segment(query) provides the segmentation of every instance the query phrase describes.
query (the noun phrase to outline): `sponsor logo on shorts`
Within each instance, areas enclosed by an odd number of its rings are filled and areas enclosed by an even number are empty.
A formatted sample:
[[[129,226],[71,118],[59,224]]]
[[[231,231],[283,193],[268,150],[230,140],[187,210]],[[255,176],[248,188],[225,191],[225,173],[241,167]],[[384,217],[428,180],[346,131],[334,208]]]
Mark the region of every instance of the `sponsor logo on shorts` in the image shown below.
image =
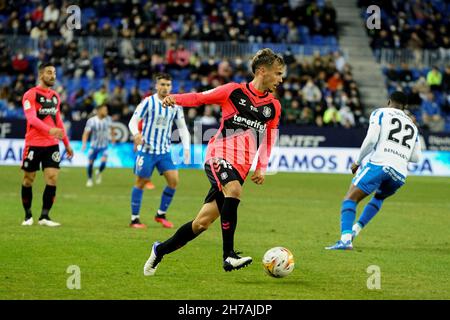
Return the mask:
[[[60,153],[59,151],[55,151],[52,155],[52,160],[55,162],[60,162]]]

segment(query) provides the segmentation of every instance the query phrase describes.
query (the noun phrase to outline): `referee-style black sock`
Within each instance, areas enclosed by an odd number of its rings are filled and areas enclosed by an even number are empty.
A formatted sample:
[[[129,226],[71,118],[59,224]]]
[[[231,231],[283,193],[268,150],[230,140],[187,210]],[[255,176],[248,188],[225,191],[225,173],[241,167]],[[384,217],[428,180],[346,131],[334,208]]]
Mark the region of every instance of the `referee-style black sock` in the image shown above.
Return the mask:
[[[234,235],[237,223],[237,210],[240,200],[236,198],[229,197],[225,197],[224,202],[222,208],[220,212],[221,218],[221,224],[223,244],[223,258],[228,257],[229,253],[234,250]]]
[[[202,232],[195,234],[192,229],[192,225],[193,221],[190,221],[179,228],[173,236],[167,240],[161,243],[157,248],[157,255],[162,257],[163,255],[168,254],[184,246],[188,242],[194,239]]]
[[[32,216],[31,208],[32,200],[32,187],[27,187],[22,185],[21,194],[23,207],[25,211],[25,220],[27,220],[31,218]]]
[[[56,192],[56,186],[46,185],[43,195],[43,203],[41,217],[38,219],[49,219],[48,214],[53,205]]]

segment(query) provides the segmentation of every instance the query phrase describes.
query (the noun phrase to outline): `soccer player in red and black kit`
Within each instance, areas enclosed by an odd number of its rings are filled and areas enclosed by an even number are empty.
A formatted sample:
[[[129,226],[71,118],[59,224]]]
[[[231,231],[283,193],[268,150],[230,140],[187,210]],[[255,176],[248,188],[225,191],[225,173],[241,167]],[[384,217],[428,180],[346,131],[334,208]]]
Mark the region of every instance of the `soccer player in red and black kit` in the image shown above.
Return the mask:
[[[281,110],[280,103],[272,94],[281,82],[285,69],[285,64],[282,57],[276,54],[269,48],[258,51],[252,60],[251,66],[255,78],[249,83],[230,83],[202,93],[191,93],[170,95],[164,99],[163,105],[168,106],[178,105],[188,107],[198,106],[206,104],[217,104],[221,106],[222,112],[221,125],[216,135],[209,141],[206,155],[205,170],[211,186],[203,205],[195,219],[180,227],[173,236],[164,242],[155,242],[152,247],[150,256],[144,266],[144,275],[153,276],[163,256],[180,248],[203,232],[220,216],[223,242],[223,267],[225,271],[237,270],[252,263],[252,257],[240,257],[234,250],[234,235],[237,223],[237,211],[244,181],[248,174],[257,152],[259,153],[256,169],[250,180],[257,184],[262,184],[271,150],[276,138]]]
[[[56,192],[56,187],[59,170],[60,157],[59,146],[59,140],[62,140],[65,146],[67,155],[69,159],[73,156],[73,151],[69,143],[60,114],[60,98],[57,92],[51,89],[55,82],[56,78],[56,71],[54,66],[50,63],[43,63],[38,67],[39,75],[39,84],[26,92],[23,97],[22,103],[27,122],[27,127],[23,157],[22,167],[24,174],[21,193],[23,206],[25,210],[25,219],[22,225],[29,226],[33,224],[31,208],[32,200],[32,186],[36,176],[36,171],[40,169],[41,163],[46,185],[43,195],[43,202],[41,215],[39,219],[39,225],[54,227],[61,225],[51,220],[49,216],[49,212],[53,204]]]

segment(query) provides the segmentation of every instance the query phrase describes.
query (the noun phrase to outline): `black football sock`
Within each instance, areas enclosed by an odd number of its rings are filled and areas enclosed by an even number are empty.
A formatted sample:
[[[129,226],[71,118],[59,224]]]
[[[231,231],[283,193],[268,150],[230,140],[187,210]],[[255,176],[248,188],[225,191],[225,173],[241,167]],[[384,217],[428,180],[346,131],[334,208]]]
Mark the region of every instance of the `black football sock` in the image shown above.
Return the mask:
[[[179,228],[173,236],[167,240],[161,243],[157,248],[157,255],[162,256],[170,253],[184,246],[188,242],[194,239],[202,232],[195,234],[192,229],[192,225],[193,221],[190,221]]]
[[[237,223],[237,210],[240,200],[236,198],[225,197],[224,202],[222,208],[220,212],[221,218],[221,224],[223,244],[223,258],[228,257],[229,253],[234,250],[234,235]]]
[[[43,203],[41,215],[39,219],[49,219],[48,214],[53,205],[56,192],[56,186],[46,185],[43,195]]]
[[[27,187],[22,185],[21,194],[23,207],[25,211],[25,220],[27,220],[31,218],[32,216],[31,208],[32,200],[32,187]]]

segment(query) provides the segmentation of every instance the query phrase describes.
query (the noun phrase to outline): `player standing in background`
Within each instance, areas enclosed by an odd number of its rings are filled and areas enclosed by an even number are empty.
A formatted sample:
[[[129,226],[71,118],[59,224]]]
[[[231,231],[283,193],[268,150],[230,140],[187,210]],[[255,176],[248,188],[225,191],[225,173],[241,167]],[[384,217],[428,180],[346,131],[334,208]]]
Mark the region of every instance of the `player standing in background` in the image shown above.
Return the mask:
[[[65,146],[68,159],[72,158],[73,152],[68,139],[60,113],[60,98],[57,92],[51,89],[56,80],[56,70],[53,64],[49,63],[41,63],[38,69],[39,84],[27,91],[24,95],[22,100],[23,108],[27,122],[22,167],[24,174],[21,193],[22,202],[25,212],[25,219],[22,224],[24,226],[31,226],[33,222],[31,207],[32,205],[32,186],[36,176],[36,171],[40,169],[41,163],[44,174],[44,178],[46,185],[43,195],[43,202],[39,225],[54,227],[60,226],[60,224],[51,220],[49,216],[49,212],[54,202],[56,191],[56,187],[59,171],[59,165],[61,157],[59,150],[59,140],[62,140]]]
[[[115,143],[115,139],[114,130],[112,126],[112,120],[110,116],[108,116],[108,108],[106,104],[103,104],[96,107],[97,113],[96,115],[88,119],[82,137],[82,151],[86,150],[86,145],[90,135],[90,148],[88,156],[89,163],[88,164],[87,171],[88,179],[86,185],[88,187],[93,187],[93,181],[92,179],[94,162],[100,155],[101,159],[100,167],[96,171],[96,183],[100,184],[102,180],[101,175],[106,166],[107,158],[107,149],[110,142]]]
[[[358,158],[352,165],[351,170],[355,174],[364,158],[370,154],[368,162],[353,179],[341,208],[341,238],[335,245],[325,248],[331,250],[349,250],[353,248],[352,241],[378,212],[386,198],[394,194],[406,181],[408,162],[418,162],[421,155],[421,148],[418,136],[418,129],[409,116],[403,111],[407,104],[407,98],[403,92],[398,91],[391,94],[386,108],[380,108],[373,111],[370,117],[370,123],[367,134],[361,148]],[[357,223],[352,226],[356,216],[356,207],[358,203],[373,192],[375,192],[374,196],[365,207]]]
[[[182,108],[162,108],[162,100],[169,95],[172,87],[171,75],[167,74],[159,74],[155,76],[156,84],[156,89],[157,93],[144,99],[137,107],[129,123],[129,128],[133,136],[134,142],[138,147],[134,171],[137,178],[131,194],[131,210],[132,214],[130,227],[137,228],[144,228],[147,226],[141,223],[139,214],[141,205],[144,188],[149,181],[155,166],[161,175],[164,175],[167,185],[162,193],[160,205],[154,218],[156,222],[161,223],[164,228],[172,228],[173,224],[166,219],[166,213],[173,198],[178,182],[178,172],[175,165],[172,161],[170,149],[172,134],[172,127],[174,120],[178,128],[183,146],[185,163],[189,163],[190,151],[190,135],[186,125]],[[141,119],[143,119],[142,132],[139,131],[138,125]]]
[[[249,83],[229,83],[205,92],[180,94],[169,96],[164,100],[163,105],[170,106],[177,104],[183,106],[200,106],[206,104],[217,104],[221,106],[222,112],[221,125],[217,133],[208,143],[205,167],[206,174],[211,184],[211,187],[200,210],[195,219],[180,227],[172,237],[164,242],[155,242],[152,247],[150,256],[144,266],[144,275],[149,276],[154,275],[158,265],[164,255],[168,254],[182,247],[188,242],[195,238],[220,216],[222,233],[223,249],[223,267],[225,271],[237,270],[252,263],[252,257],[240,257],[234,250],[234,235],[237,223],[237,211],[240,200],[243,184],[249,172],[257,152],[259,151],[257,166],[251,180],[257,184],[263,184],[265,177],[265,172],[273,145],[276,139],[281,109],[280,103],[271,93],[276,91],[277,86],[283,82],[282,77],[285,71],[285,64],[283,58],[275,53],[270,49],[266,48],[257,52],[253,58],[251,64],[254,79]]]

